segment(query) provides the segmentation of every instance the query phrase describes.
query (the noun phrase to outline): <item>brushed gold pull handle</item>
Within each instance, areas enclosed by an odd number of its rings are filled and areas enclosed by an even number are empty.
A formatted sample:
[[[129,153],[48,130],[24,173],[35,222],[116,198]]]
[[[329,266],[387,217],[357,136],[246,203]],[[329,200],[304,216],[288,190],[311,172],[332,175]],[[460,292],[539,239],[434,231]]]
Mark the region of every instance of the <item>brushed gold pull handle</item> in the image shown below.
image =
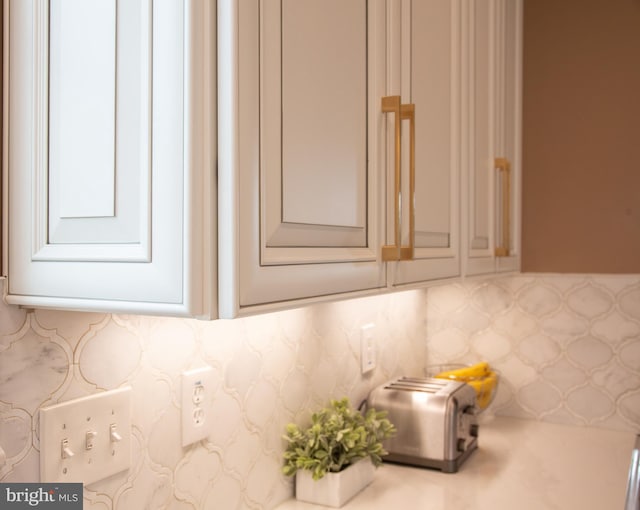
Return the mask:
[[[382,98],[382,113],[394,113],[396,118],[394,138],[395,142],[394,171],[394,244],[382,246],[382,261],[389,261],[412,260],[414,255],[415,217],[415,106],[411,104],[402,105],[400,96],[388,96]],[[406,247],[401,245],[401,211],[402,205],[401,194],[401,120],[409,120],[410,124],[409,199],[409,243]]]
[[[504,158],[495,158],[495,168],[501,177],[502,183],[501,199],[502,217],[501,234],[500,245],[495,248],[495,256],[500,257],[508,257],[510,254],[510,235],[511,227],[510,223],[511,209],[510,199],[511,179],[511,168],[508,159]]]

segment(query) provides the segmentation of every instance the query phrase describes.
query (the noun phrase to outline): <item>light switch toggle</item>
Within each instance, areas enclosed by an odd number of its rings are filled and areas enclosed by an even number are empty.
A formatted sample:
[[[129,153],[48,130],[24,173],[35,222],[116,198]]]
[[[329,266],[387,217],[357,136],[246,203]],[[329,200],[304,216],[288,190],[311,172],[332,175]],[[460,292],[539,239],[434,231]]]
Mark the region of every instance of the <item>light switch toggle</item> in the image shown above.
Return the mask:
[[[122,436],[118,433],[116,424],[111,424],[110,427],[110,440],[112,443],[119,442],[122,440]]]
[[[90,450],[93,448],[94,444],[93,439],[97,436],[97,432],[92,430],[90,430],[86,432],[85,437],[85,448],[86,450]]]
[[[67,440],[66,438],[61,441],[61,458],[64,459],[68,459],[74,456],[74,453],[69,446],[68,438]]]

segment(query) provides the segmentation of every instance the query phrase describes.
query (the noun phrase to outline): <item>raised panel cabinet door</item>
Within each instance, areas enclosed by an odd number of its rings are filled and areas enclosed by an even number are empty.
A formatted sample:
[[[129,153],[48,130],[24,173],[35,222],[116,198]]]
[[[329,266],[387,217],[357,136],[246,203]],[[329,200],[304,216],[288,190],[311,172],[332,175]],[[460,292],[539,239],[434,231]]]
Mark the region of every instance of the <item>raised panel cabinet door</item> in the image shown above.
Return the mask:
[[[464,241],[463,245],[464,273],[469,275],[491,273],[501,270],[510,271],[519,269],[519,233],[520,143],[521,63],[521,19],[522,5],[519,0],[469,0],[465,6],[465,28],[463,32],[464,57],[463,62],[464,76],[463,147],[463,162],[464,172],[463,187]]]
[[[392,44],[399,45],[401,50],[390,53],[401,61],[399,92],[403,102],[415,105],[415,223],[413,261],[390,262],[394,286],[460,275],[459,225],[460,165],[460,95],[461,7],[459,0],[405,0],[396,4],[402,12],[394,14],[402,19],[400,35],[392,38]],[[403,217],[408,218],[411,199],[404,201]],[[409,178],[407,165],[403,164],[402,181],[406,183]],[[403,238],[409,235],[406,220],[403,224]],[[406,143],[402,160],[408,162]],[[403,142],[409,128],[406,124],[403,128]],[[408,192],[405,185],[403,191]]]
[[[228,241],[221,242],[221,291],[229,304],[227,316],[236,315],[241,309],[278,302],[380,287],[385,285],[385,271],[378,254],[381,243],[379,213],[380,168],[379,155],[382,132],[380,102],[384,92],[384,49],[385,17],[384,2],[377,0],[223,0],[219,5],[221,34],[220,79],[220,125],[221,146],[220,189],[221,219],[233,218],[239,229],[239,238],[229,229]]]
[[[191,60],[197,53],[204,58],[204,46],[195,51],[192,41],[205,35],[206,20],[214,17],[205,7],[188,8],[186,2],[171,0],[13,0],[5,2],[9,35],[9,138],[8,155],[9,209],[8,302],[33,306],[132,311],[186,315],[203,313],[202,288],[191,288],[192,272],[205,262],[194,259],[184,243],[200,228],[187,212],[189,206],[204,207],[201,194],[205,183],[204,158],[196,166],[203,130],[193,112],[202,109],[206,92],[192,87],[197,75],[191,74]]]

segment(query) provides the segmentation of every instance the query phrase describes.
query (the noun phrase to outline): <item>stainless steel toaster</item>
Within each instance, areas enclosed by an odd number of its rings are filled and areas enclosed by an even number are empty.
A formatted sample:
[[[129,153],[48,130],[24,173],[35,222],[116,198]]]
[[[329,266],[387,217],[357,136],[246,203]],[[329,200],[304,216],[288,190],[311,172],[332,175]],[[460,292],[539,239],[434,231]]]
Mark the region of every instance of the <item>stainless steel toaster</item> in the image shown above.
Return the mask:
[[[457,472],[460,466],[476,448],[479,429],[476,414],[476,393],[472,387],[459,381],[431,378],[402,377],[379,386],[370,393],[367,406],[388,412],[387,418],[396,426],[397,434],[382,444],[390,454],[383,459],[393,462],[436,468],[448,473]]]

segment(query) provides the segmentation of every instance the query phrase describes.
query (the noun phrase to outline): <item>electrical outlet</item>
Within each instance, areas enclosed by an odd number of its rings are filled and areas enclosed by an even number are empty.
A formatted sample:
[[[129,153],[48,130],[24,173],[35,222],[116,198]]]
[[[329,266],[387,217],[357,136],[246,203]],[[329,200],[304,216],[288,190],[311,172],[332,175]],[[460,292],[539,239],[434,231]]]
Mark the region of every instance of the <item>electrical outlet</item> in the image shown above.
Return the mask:
[[[211,415],[211,410],[213,387],[213,369],[209,366],[183,372],[182,377],[182,445],[185,446],[201,440],[207,438],[211,431],[213,423]]]
[[[64,482],[90,484],[130,468],[131,460],[131,388],[128,387],[96,394],[40,409],[40,474],[42,482],[55,483]]]
[[[361,327],[361,373],[364,374],[368,373],[376,367],[377,359],[377,348],[374,335],[376,324],[370,323]]]

